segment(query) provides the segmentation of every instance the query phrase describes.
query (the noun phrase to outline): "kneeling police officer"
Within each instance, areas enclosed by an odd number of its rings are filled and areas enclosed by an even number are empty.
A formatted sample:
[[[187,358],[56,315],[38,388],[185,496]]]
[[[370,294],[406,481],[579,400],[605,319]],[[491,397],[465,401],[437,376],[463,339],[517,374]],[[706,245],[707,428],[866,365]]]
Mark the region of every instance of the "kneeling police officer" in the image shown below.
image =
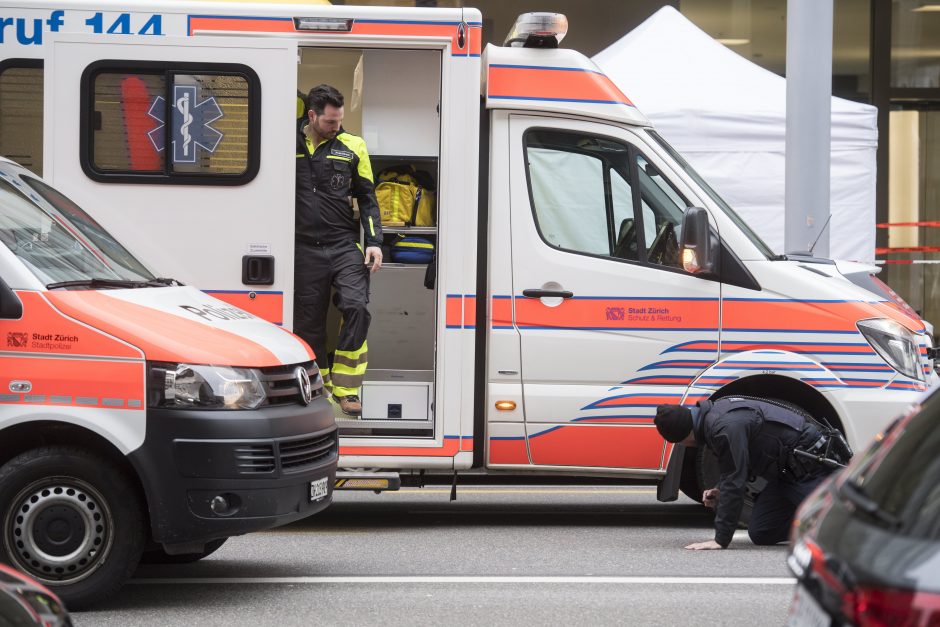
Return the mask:
[[[728,548],[742,512],[747,482],[752,478],[761,477],[767,480],[767,485],[757,497],[748,526],[749,537],[757,545],[771,545],[786,540],[797,506],[833,469],[848,461],[851,451],[835,430],[822,429],[800,414],[774,402],[742,397],[727,397],[714,401],[701,401],[694,407],[658,405],[654,422],[659,432],[667,441],[688,446],[706,446],[717,455],[720,473],[718,485],[703,492],[703,504],[716,510],[714,540],[690,544],[684,548],[695,550]]]

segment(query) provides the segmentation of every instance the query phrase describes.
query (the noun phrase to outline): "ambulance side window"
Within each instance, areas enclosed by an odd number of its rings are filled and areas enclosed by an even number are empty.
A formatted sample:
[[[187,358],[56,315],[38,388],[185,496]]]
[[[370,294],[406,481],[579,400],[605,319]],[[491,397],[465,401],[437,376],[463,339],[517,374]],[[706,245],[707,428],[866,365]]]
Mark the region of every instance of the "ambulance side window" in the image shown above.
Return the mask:
[[[89,67],[83,75],[82,169],[94,180],[119,183],[220,184],[244,184],[251,180],[258,169],[259,147],[260,85],[253,71],[243,66],[196,66],[184,63],[174,64],[100,62]]]
[[[613,139],[557,130],[533,129],[525,134],[526,157],[532,204],[539,233],[548,245],[570,252],[680,268],[678,249],[679,233],[686,203],[677,191],[635,147]]]
[[[657,169],[641,153],[636,153],[636,170],[639,181],[638,190],[643,213],[644,233],[648,263],[680,268],[679,239],[682,221],[687,203]]]
[[[36,174],[42,176],[43,148],[43,61],[35,59],[10,59],[0,62],[0,110],[3,114],[0,118],[0,154],[14,160]]]

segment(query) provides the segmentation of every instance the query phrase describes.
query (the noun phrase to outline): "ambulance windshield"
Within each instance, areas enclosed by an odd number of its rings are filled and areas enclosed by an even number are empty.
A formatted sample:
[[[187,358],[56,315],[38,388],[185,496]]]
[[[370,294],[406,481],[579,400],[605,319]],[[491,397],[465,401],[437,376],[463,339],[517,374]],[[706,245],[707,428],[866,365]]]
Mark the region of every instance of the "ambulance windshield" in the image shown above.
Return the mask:
[[[119,243],[79,207],[55,190],[37,179],[25,176],[20,177],[4,167],[0,173],[0,240],[42,282],[48,286],[55,284],[94,282],[85,287],[131,287],[154,280],[154,276]]]
[[[692,167],[678,152],[655,131],[648,130],[648,135],[667,151],[670,155],[683,169],[722,210],[734,223],[769,260],[779,258],[770,248],[731,207]]]

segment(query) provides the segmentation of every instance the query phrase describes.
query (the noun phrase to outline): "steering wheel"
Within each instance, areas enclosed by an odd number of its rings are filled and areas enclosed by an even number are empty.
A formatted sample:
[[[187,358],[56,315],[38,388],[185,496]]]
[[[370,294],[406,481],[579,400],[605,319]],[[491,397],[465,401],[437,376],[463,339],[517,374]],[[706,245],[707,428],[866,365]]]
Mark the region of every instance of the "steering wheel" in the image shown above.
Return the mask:
[[[665,252],[665,245],[670,239],[670,235],[674,233],[674,224],[668,221],[664,221],[660,226],[655,237],[648,250],[647,258],[649,262],[660,264],[662,263],[662,258]]]

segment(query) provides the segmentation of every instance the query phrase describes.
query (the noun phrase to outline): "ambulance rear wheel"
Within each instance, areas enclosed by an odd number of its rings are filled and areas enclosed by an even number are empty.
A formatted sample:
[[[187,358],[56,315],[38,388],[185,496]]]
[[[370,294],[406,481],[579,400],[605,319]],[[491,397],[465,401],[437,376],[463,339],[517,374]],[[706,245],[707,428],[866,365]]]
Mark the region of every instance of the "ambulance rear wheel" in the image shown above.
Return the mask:
[[[0,560],[25,573],[53,590],[71,610],[80,609],[111,597],[133,573],[139,562],[145,539],[144,509],[135,485],[121,469],[107,459],[77,448],[62,446],[45,446],[21,453],[0,467],[0,521]]]

